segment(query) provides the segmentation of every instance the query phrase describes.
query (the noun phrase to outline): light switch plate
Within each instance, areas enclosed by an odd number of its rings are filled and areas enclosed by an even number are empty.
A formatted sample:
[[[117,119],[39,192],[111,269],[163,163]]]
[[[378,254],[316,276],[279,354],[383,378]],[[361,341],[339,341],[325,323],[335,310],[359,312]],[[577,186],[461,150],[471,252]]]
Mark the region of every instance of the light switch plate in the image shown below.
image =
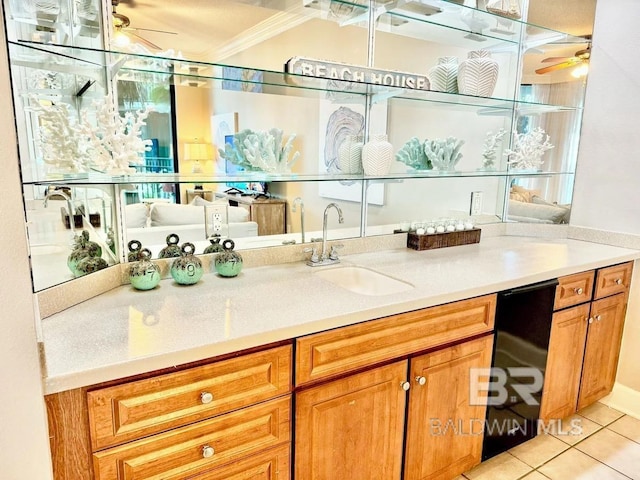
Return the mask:
[[[476,192],[471,192],[471,196],[470,213],[471,216],[480,215],[482,214],[482,209],[483,191],[474,191]]]

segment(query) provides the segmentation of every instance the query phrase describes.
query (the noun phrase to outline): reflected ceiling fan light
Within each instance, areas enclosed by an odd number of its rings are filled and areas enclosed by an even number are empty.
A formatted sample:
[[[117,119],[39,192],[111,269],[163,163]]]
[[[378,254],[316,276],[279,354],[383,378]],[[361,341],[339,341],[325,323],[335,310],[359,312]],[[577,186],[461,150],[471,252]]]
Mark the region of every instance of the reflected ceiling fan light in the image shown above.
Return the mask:
[[[580,78],[586,76],[588,73],[589,68],[587,63],[582,63],[582,64],[575,68],[571,73],[571,75],[575,78]]]
[[[124,47],[128,46],[131,42],[130,38],[123,32],[118,28],[116,28],[115,31],[113,38],[113,43],[118,47]]]

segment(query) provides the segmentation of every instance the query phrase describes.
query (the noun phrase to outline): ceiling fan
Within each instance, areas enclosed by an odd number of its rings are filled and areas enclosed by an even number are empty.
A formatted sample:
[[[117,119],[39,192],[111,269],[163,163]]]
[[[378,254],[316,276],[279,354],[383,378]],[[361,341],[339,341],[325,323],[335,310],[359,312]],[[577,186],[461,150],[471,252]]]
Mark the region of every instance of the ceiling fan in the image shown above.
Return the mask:
[[[587,69],[590,57],[591,43],[587,47],[587,48],[576,51],[573,57],[553,57],[545,58],[541,63],[559,62],[552,65],[535,70],[535,74],[544,74],[555,71],[576,66],[584,66],[583,71]]]
[[[176,32],[171,32],[159,30],[140,28],[136,28],[130,27],[131,23],[129,17],[116,11],[116,9],[121,3],[127,3],[131,8],[135,8],[136,3],[135,0],[111,0],[112,6],[112,19],[114,30],[114,42],[119,46],[125,46],[132,41],[140,43],[153,50],[162,50],[161,47],[143,37],[136,33],[138,31],[147,31],[159,33],[176,35]]]

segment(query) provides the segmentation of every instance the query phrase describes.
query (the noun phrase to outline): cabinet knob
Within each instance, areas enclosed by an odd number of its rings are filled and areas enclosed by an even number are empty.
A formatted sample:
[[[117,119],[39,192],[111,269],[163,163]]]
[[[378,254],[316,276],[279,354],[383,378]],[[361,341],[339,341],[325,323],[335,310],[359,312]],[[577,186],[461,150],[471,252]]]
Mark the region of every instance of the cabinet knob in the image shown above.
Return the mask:
[[[401,382],[400,386],[404,391],[408,391],[410,388],[410,383],[406,381],[402,382]]]
[[[578,295],[582,295],[584,291],[581,287],[577,287],[579,288],[574,288],[574,292]]]
[[[417,376],[416,375],[415,380],[419,385],[424,386],[426,383],[426,378],[423,376]]]
[[[615,279],[615,284],[620,285],[622,284],[622,279],[618,278]]]
[[[206,445],[202,447],[202,454],[203,458],[209,458],[213,456],[215,452],[214,448],[208,445]]]
[[[212,393],[208,392],[205,391],[200,394],[201,403],[203,404],[207,404],[212,402],[214,398]]]
[[[589,324],[593,323],[594,319],[591,317],[588,318],[588,322]]]
[[[596,315],[595,318],[596,321],[600,322],[601,320],[601,315]]]

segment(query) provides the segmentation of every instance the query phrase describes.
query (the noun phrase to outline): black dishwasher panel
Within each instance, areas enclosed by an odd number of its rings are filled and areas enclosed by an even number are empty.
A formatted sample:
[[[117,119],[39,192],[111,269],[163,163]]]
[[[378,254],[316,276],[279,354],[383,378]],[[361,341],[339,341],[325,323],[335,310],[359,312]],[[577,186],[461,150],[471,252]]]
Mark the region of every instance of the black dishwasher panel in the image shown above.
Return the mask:
[[[557,279],[551,280],[505,291],[499,293],[496,310],[495,337],[492,364],[492,383],[485,425],[483,449],[483,461],[515,446],[537,435],[543,381],[546,364]]]

